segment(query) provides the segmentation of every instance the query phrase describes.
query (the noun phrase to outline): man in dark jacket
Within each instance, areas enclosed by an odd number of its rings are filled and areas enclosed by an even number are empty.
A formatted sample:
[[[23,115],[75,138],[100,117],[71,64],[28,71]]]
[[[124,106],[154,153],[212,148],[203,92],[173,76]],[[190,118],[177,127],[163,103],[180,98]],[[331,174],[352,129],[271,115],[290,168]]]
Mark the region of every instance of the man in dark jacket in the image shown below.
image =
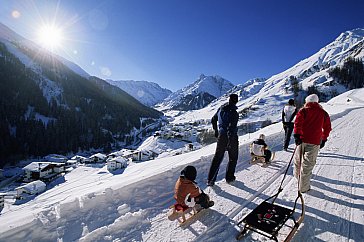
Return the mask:
[[[226,170],[225,180],[229,183],[235,181],[235,175],[234,175],[238,157],[238,147],[237,124],[239,116],[237,112],[237,108],[236,105],[238,101],[238,94],[231,94],[229,97],[229,102],[221,106],[211,120],[217,141],[216,151],[211,164],[208,176],[208,186],[213,186],[216,180],[220,165],[224,157],[225,150],[228,150],[229,160]]]
[[[295,106],[294,101],[293,99],[289,99],[287,106],[286,104],[282,111],[282,119],[283,127],[285,132],[284,147],[283,147],[285,151],[287,151],[290,140],[294,126],[293,120],[297,112],[297,110]]]

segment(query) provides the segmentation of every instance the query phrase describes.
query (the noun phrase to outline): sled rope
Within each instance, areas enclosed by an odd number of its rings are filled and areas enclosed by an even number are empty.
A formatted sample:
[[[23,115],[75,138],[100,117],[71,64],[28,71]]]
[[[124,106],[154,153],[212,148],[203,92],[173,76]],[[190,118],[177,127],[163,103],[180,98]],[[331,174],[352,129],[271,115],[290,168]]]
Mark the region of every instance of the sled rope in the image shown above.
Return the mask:
[[[298,146],[295,146],[295,148],[288,164],[286,169],[282,180],[279,187],[277,194],[276,194],[274,199],[272,203],[274,203],[274,202],[278,196],[279,193],[283,190],[282,186],[288,172],[288,170],[294,157],[296,150]]]

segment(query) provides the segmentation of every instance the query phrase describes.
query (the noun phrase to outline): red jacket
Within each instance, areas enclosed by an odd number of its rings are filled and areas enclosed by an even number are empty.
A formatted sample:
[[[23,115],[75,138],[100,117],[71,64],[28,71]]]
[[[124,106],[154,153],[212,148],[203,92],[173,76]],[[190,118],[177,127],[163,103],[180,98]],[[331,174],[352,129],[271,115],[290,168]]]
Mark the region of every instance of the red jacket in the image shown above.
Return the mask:
[[[327,140],[328,137],[331,130],[331,123],[330,118],[328,114],[318,103],[314,102],[310,102],[305,104],[305,106],[297,112],[296,118],[294,124],[294,134],[300,134],[303,142],[306,143],[318,145],[321,143],[321,140]]]
[[[186,207],[185,200],[188,195],[192,198],[194,198],[200,195],[201,193],[201,191],[197,185],[192,181],[185,178],[181,176],[177,181],[175,185],[175,192],[174,197],[178,203]]]

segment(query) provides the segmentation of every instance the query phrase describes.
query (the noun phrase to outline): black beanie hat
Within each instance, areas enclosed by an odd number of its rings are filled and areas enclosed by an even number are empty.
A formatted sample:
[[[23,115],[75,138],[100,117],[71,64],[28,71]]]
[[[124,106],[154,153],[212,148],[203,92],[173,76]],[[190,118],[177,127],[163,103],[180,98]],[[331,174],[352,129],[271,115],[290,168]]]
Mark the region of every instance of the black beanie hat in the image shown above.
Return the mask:
[[[294,105],[294,100],[293,99],[289,99],[288,104],[290,105]]]
[[[229,99],[229,101],[235,104],[238,102],[238,95],[236,94],[230,94]]]
[[[193,166],[187,166],[181,171],[181,175],[190,180],[193,181],[195,180],[197,175],[197,171],[195,167]]]

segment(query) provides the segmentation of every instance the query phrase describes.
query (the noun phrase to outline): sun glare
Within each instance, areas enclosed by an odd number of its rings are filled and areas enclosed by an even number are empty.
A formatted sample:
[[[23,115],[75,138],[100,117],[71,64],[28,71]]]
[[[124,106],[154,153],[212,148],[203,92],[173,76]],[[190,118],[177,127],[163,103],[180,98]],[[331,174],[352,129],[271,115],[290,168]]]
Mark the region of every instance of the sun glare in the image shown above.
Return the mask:
[[[51,25],[45,25],[40,28],[38,32],[38,40],[41,45],[46,48],[50,50],[54,50],[61,46],[63,37],[61,29]]]

